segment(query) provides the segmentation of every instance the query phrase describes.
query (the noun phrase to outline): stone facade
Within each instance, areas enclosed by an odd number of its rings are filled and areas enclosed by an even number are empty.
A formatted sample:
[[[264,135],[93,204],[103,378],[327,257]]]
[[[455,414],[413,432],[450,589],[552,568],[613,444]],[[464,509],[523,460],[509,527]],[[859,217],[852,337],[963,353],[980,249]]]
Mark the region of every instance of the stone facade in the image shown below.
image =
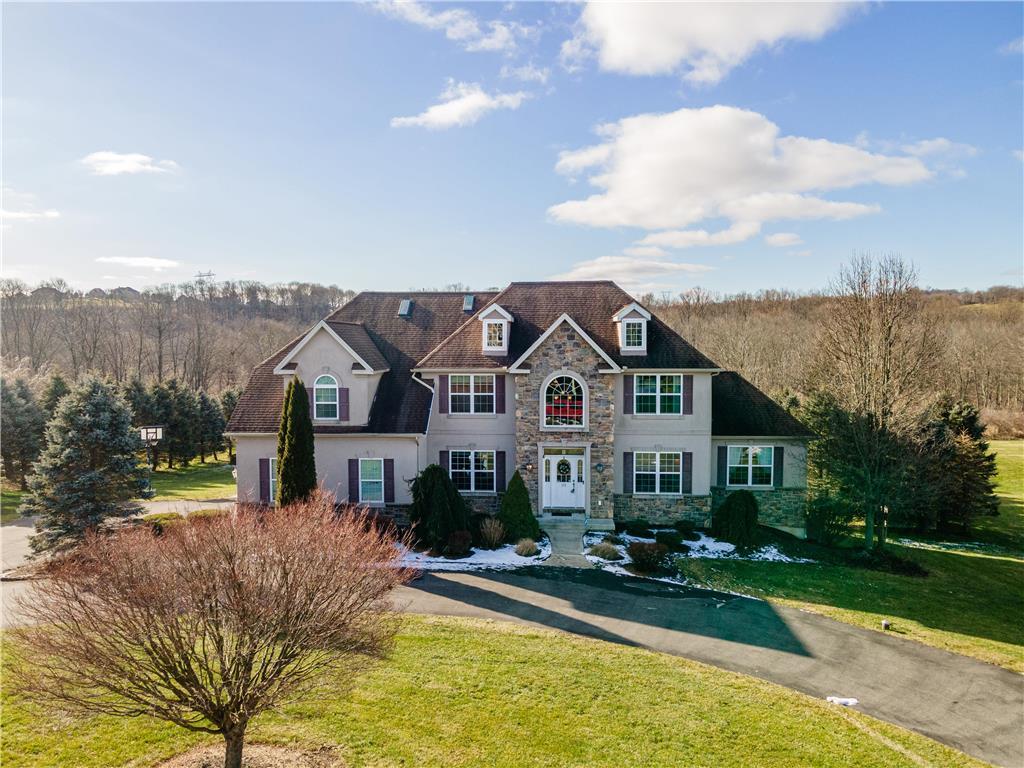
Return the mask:
[[[588,517],[598,519],[611,519],[613,515],[615,380],[614,375],[598,373],[608,365],[583,338],[567,323],[562,322],[523,364],[531,369],[525,374],[516,374],[515,433],[516,449],[515,464],[527,487],[534,510],[538,514],[541,510],[538,484],[542,465],[539,456],[538,445],[589,446],[589,498]],[[587,389],[586,410],[586,427],[582,430],[544,429],[541,403],[545,381],[555,373],[571,373],[581,380]],[[602,472],[595,468],[602,465]]]
[[[463,494],[463,498],[471,514],[483,514],[496,515],[500,508],[502,493],[491,495],[479,495]]]
[[[807,492],[805,488],[773,488],[762,490],[751,490],[758,502],[758,519],[761,524],[795,533],[802,536],[806,531],[806,510]],[[712,488],[712,510],[718,509],[724,500],[732,491],[720,487]]]
[[[627,494],[616,494],[614,500],[615,519],[622,521],[640,518],[656,524],[668,524],[687,519],[700,527],[710,526],[712,499],[711,495],[650,496]]]

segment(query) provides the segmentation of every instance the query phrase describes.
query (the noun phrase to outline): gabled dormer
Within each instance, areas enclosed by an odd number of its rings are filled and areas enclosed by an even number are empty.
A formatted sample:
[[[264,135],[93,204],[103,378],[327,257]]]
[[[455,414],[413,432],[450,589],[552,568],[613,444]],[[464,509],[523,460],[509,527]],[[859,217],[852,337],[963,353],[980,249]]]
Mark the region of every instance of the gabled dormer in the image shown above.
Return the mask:
[[[509,344],[510,326],[513,321],[512,315],[498,304],[489,307],[478,316],[481,323],[481,341],[483,353],[488,355],[503,356],[508,354]]]
[[[651,319],[651,314],[635,301],[621,308],[612,318],[616,324],[621,355],[647,355],[648,324]]]

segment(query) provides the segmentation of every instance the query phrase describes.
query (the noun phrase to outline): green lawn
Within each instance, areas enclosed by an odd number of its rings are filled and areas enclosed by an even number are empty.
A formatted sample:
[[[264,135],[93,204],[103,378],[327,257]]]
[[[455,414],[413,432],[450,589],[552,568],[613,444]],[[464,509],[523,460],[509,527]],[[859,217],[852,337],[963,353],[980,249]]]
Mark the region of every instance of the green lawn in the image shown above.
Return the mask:
[[[892,620],[897,634],[1024,673],[1024,515],[1021,486],[1024,481],[1024,451],[1020,442],[1001,441],[992,443],[998,454],[1001,507],[1000,517],[982,519],[969,539],[997,545],[1010,551],[1008,555],[958,551],[934,551],[891,545],[892,551],[921,563],[931,573],[923,579],[844,566],[830,551],[805,543],[790,547],[799,554],[821,561],[814,565],[765,562],[687,559],[683,568],[688,578],[707,586],[755,595],[780,603],[801,607],[855,625],[879,630],[883,618]]]
[[[194,500],[234,499],[236,490],[235,482],[232,476],[232,466],[225,462],[217,462],[209,461],[205,464],[194,461],[185,468],[160,469],[152,474],[152,485],[156,492],[155,501],[188,499]]]
[[[12,484],[5,480],[0,485],[0,524],[5,524],[19,518],[18,508],[22,501],[23,492],[18,489],[17,484]]]
[[[716,766],[863,766],[981,766],[979,762],[917,734],[762,681],[654,652],[509,624],[460,619],[409,617],[392,657],[360,681],[350,697],[333,679],[304,699],[256,722],[250,733],[250,741],[314,748],[327,744],[339,748],[346,766]],[[60,711],[28,705],[5,693],[2,761],[5,768],[151,766],[196,744],[217,742],[146,718],[127,720],[99,717],[75,721]]]

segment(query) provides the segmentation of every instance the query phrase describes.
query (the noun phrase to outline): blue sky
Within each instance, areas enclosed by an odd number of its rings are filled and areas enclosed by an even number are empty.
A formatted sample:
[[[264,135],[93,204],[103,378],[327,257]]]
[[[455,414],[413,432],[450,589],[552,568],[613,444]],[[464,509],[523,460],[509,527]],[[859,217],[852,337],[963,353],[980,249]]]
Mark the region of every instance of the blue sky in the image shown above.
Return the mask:
[[[61,276],[78,287],[148,286],[211,270],[221,279],[318,281],[358,289],[437,287],[457,281],[479,289],[518,280],[610,277],[634,291],[681,291],[698,284],[721,293],[777,287],[819,289],[855,251],[897,251],[918,265],[922,285],[975,288],[1021,281],[1024,221],[1021,3],[760,6],[528,4],[238,4],[5,5],[3,31],[3,273],[30,282]]]

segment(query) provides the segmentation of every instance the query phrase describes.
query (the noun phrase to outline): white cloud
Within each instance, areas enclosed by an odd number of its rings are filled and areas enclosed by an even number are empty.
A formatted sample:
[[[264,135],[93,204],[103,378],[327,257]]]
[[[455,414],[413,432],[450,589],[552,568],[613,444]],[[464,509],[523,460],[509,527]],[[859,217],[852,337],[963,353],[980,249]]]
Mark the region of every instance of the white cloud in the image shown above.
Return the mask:
[[[656,258],[646,258],[642,256],[615,255],[598,257],[594,259],[575,263],[569,271],[552,277],[553,280],[612,280],[636,294],[661,290],[668,287],[681,277],[701,274],[713,270],[711,266],[699,264],[675,262]]]
[[[773,247],[784,247],[800,245],[803,242],[799,235],[794,233],[775,233],[768,235],[764,239],[766,244]]]
[[[0,191],[0,221],[9,222],[31,222],[56,219],[60,217],[59,211],[52,209],[40,209],[36,196],[30,193],[19,192],[9,187],[3,187]],[[9,228],[11,224],[4,224],[3,228]]]
[[[560,153],[555,171],[570,176],[584,174],[596,193],[549,207],[549,213],[555,221],[598,227],[636,227],[652,231],[638,245],[676,248],[739,243],[757,235],[765,223],[778,220],[847,219],[880,211],[878,205],[823,199],[821,193],[869,184],[906,185],[931,178],[933,173],[918,156],[876,154],[853,145],[796,136],[780,136],[778,126],[757,113],[724,105],[699,109],[681,109],[667,114],[641,114],[599,127],[600,144]],[[724,219],[728,223],[718,231],[687,228],[696,224]]]
[[[588,2],[582,11],[573,37],[563,43],[560,55],[563,65],[571,71],[579,68],[586,59],[596,56],[600,69],[634,75],[661,75],[679,72],[691,83],[715,84],[759,49],[774,46],[789,40],[817,40],[843,23],[858,6],[853,4],[826,3],[665,3]]]
[[[932,156],[936,155],[973,157],[978,153],[977,148],[967,144],[957,143],[942,137],[931,139],[922,140],[909,144],[905,144],[900,148],[906,153],[918,157]]]
[[[180,262],[168,259],[149,257],[122,257],[115,256],[111,257],[99,257],[94,260],[99,263],[118,264],[133,267],[151,269],[156,272],[174,268],[181,266]]]
[[[1024,37],[1020,37],[1013,40],[1000,47],[999,52],[1005,55],[1019,54],[1024,53]]]
[[[536,28],[509,21],[481,21],[470,11],[460,8],[450,8],[437,11],[425,4],[411,1],[405,2],[388,0],[376,4],[376,8],[387,15],[434,31],[443,31],[448,39],[458,43],[467,51],[491,51],[509,53],[517,49],[519,39],[534,37],[537,32]]]
[[[529,98],[529,94],[522,92],[503,94],[488,94],[477,83],[459,83],[449,80],[446,89],[441,95],[442,102],[431,106],[418,115],[392,118],[390,123],[392,127],[410,127],[417,126],[432,129],[443,129],[472,125],[489,112],[500,109],[517,109],[525,99]]]
[[[54,219],[59,218],[60,214],[57,210],[52,209],[43,211],[16,211],[0,209],[0,219],[7,221],[34,221],[42,219]]]
[[[789,256],[803,258],[808,257],[813,254],[811,250],[802,250],[798,251],[790,251],[788,254]]]
[[[643,245],[635,245],[623,249],[623,253],[628,256],[636,257],[659,258],[667,256],[667,252],[664,249],[657,246]]]
[[[180,169],[177,163],[171,160],[163,160],[157,161],[147,155],[136,153],[121,153],[110,151],[99,151],[92,153],[81,159],[81,163],[89,169],[93,175],[108,176],[127,174],[152,173],[169,173],[176,172]]]
[[[1013,150],[1012,153],[1014,157],[1023,162],[1024,162],[1024,150]]]
[[[550,75],[550,69],[546,67],[540,68],[531,63],[518,67],[503,66],[500,71],[501,78],[514,78],[524,82],[534,82],[543,85],[547,83]]]

